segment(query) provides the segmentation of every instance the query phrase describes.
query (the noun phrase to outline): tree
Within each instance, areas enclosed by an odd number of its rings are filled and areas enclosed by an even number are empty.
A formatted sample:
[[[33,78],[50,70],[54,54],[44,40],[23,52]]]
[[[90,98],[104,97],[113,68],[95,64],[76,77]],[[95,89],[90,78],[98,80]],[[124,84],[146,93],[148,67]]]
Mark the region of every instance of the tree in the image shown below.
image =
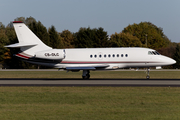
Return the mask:
[[[109,42],[111,47],[142,47],[141,41],[135,36],[132,35],[128,33],[118,33],[120,34],[116,33],[114,34],[112,34]]]
[[[80,28],[78,32],[75,35],[76,38],[75,43],[75,47],[82,48],[92,48],[103,47],[107,47],[108,37],[107,32],[104,31],[103,28],[101,28],[95,29],[97,28],[92,29],[89,27],[87,28]]]
[[[168,37],[164,35],[163,30],[162,28],[159,28],[153,24],[149,22],[140,22],[142,23],[130,25],[123,29],[122,33],[128,33],[132,35],[137,37],[145,47],[146,45],[146,38],[147,40],[147,47],[154,49],[162,48],[163,47],[167,47],[170,42],[171,41],[167,38]]]
[[[37,23],[37,21],[35,20],[36,19],[30,16],[29,18],[26,18],[25,23],[29,28],[29,24],[33,23],[33,22]]]
[[[76,36],[75,47],[80,48],[89,48],[93,47],[93,42],[91,38],[93,33],[92,32],[90,28],[80,28],[79,31],[74,35]]]
[[[95,32],[95,39],[93,39],[94,45],[94,47],[108,47],[108,36],[106,31],[103,31],[105,30],[101,27],[97,28],[99,29],[93,29]]]
[[[2,24],[2,22],[0,22],[0,29],[5,29],[5,25]]]
[[[62,43],[64,48],[74,48],[75,47],[74,42],[75,38],[73,34],[73,32],[72,34],[69,30],[66,30],[62,31],[62,33],[59,33],[60,37],[61,37]]]
[[[180,68],[180,45],[178,44],[177,44],[175,53],[173,58],[176,62],[177,63],[173,65],[174,68],[177,69],[175,68]]]
[[[3,46],[7,45],[9,42],[9,41],[8,37],[5,32],[5,29],[0,29],[0,62],[2,63],[4,59],[5,55],[5,53],[6,53],[8,49]]]
[[[54,48],[61,48],[62,47],[62,43],[60,38],[54,26],[52,24],[51,28],[48,29],[49,36],[50,42],[50,46]]]
[[[166,47],[165,47],[157,49],[158,52],[163,55],[167,56],[171,58],[173,58],[176,50],[177,44],[178,43],[171,43]]]

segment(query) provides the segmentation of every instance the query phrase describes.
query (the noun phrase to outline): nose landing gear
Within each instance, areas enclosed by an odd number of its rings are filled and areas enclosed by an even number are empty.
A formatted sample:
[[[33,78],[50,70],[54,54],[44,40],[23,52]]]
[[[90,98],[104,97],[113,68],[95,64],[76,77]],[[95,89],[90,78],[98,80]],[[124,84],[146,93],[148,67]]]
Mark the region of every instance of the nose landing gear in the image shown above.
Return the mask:
[[[149,76],[150,68],[147,68],[147,70],[146,75],[147,73],[146,79],[150,79],[150,74]]]
[[[90,77],[90,71],[88,70],[83,70],[83,73],[82,78],[85,79],[89,79]]]

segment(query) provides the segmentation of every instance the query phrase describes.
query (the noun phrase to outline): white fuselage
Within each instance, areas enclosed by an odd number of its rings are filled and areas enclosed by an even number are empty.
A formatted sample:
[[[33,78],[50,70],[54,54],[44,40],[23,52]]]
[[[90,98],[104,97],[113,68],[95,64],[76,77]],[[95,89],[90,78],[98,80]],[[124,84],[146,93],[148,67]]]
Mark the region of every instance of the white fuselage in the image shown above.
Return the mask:
[[[40,64],[54,67],[59,68],[74,67],[79,67],[96,66],[100,65],[99,66],[107,65],[109,67],[103,67],[103,69],[114,69],[132,67],[153,67],[169,65],[173,64],[176,62],[174,60],[168,57],[162,55],[154,54],[149,54],[148,55],[149,51],[154,51],[156,50],[145,48],[81,48],[83,49],[80,48],[76,49],[62,49],[64,50],[65,54],[65,58],[60,61],[60,62],[55,64],[47,63],[40,63]],[[59,52],[57,48],[57,51],[55,52]],[[61,49],[59,49],[61,51],[63,50]],[[58,53],[53,53],[56,54]]]

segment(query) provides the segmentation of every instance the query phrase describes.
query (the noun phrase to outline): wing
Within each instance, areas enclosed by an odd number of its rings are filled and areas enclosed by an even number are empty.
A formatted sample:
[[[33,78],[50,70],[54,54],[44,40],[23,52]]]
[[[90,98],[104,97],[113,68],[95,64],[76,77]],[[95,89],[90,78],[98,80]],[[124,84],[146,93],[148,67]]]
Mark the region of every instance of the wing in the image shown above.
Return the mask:
[[[103,69],[107,67],[109,67],[109,65],[105,65],[104,64],[100,65],[92,66],[87,66],[73,67],[66,67],[66,70],[92,70]]]

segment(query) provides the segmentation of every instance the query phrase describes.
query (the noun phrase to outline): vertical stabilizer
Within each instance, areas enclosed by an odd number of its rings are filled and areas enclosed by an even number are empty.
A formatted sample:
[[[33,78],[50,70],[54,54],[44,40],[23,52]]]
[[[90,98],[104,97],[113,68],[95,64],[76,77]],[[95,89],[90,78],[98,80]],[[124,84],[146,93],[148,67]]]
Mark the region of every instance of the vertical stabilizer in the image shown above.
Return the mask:
[[[23,22],[19,21],[14,21],[13,23],[16,34],[18,38],[19,43],[18,43],[11,45],[5,46],[8,47],[20,47],[23,52],[29,55],[34,56],[35,52],[43,51],[44,50],[48,50],[52,49],[52,48],[46,45],[31,31]]]

